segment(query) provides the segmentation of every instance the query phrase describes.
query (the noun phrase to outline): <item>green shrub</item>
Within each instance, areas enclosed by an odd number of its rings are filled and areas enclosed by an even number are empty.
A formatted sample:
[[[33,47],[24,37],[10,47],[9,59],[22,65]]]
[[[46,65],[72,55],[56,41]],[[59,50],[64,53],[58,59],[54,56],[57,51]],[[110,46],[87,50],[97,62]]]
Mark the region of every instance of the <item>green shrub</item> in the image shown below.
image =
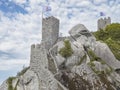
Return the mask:
[[[110,25],[108,25],[105,29],[105,31],[108,32],[109,37],[114,40],[120,40],[120,24],[118,23],[114,23]]]
[[[65,40],[64,43],[64,47],[60,49],[59,54],[60,54],[64,57],[66,58],[71,56],[73,53],[73,49],[72,51],[71,45],[69,41],[70,40]]]
[[[102,40],[103,41],[107,39],[108,38],[108,34],[105,30],[101,29],[102,30],[98,30],[98,31],[93,33],[97,40]]]
[[[7,79],[8,89],[9,90],[14,90],[13,85],[12,87],[12,82],[14,78],[15,80],[15,77],[10,77]]]

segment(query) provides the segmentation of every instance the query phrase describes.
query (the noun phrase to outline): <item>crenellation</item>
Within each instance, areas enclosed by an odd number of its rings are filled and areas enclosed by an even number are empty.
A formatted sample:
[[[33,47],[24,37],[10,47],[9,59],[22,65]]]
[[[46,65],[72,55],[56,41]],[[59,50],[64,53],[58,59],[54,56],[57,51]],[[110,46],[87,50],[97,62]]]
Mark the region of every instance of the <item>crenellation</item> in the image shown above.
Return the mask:
[[[31,48],[35,48],[35,44],[33,44],[32,43]]]
[[[59,20],[56,18],[52,16],[51,17],[43,18],[43,23],[45,23],[47,25],[52,25],[58,22]]]
[[[98,21],[98,30],[105,29],[106,26],[110,24],[111,24],[111,18],[109,17],[107,18],[100,18]]]
[[[40,43],[39,45],[38,43],[35,48],[38,49],[41,47]]]

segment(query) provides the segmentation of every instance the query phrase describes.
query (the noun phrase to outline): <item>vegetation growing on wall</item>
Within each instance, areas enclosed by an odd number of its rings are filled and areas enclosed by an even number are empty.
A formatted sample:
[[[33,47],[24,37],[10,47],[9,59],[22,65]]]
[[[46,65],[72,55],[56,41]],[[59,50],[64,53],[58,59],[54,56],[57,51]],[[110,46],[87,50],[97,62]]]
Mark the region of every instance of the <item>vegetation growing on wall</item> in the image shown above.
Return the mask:
[[[93,33],[97,39],[98,40],[100,40],[106,43],[109,47],[117,59],[120,60],[120,24],[118,23],[114,23],[110,25],[109,25],[103,30],[99,30]]]
[[[14,78],[15,80],[15,77],[10,77],[7,79],[8,89],[9,90],[14,90],[13,85],[12,87],[12,82]]]
[[[73,48],[72,50],[71,45],[69,41],[70,40],[65,40],[64,43],[64,47],[60,49],[59,53],[64,57],[66,58],[71,56],[73,53]]]

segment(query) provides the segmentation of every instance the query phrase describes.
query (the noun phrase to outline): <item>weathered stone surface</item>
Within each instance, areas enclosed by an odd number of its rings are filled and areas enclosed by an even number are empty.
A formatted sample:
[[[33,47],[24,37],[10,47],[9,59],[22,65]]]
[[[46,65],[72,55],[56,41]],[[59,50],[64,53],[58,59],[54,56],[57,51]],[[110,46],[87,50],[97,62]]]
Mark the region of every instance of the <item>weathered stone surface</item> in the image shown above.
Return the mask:
[[[66,62],[65,65],[66,67],[70,69],[71,68],[79,63],[81,58],[85,55],[84,49],[81,43],[79,43],[75,41],[71,43],[71,48],[73,49],[73,53],[71,57],[68,57]]]
[[[72,37],[76,38],[82,35],[84,35],[88,37],[92,35],[91,34],[86,27],[82,24],[79,24],[75,26],[69,31],[69,33]]]
[[[30,68],[34,70],[39,70],[41,67],[48,68],[48,63],[47,52],[44,45],[46,44],[43,43],[41,44],[33,45],[31,46],[31,50],[30,63]]]
[[[100,75],[97,75],[92,69],[91,67],[86,64],[80,64],[82,65],[73,67],[72,72],[78,74],[79,75],[86,81],[90,84],[89,89],[92,90],[107,90],[111,89],[112,90],[116,90],[115,87],[111,84],[112,82],[110,77],[109,80],[105,74],[104,73],[102,77],[101,75],[103,74]],[[106,78],[103,82],[101,79],[105,78]],[[101,66],[103,65],[99,66],[99,68],[103,68]],[[106,85],[108,86],[103,86]],[[111,87],[113,88],[108,88]],[[97,66],[97,63],[96,64]]]
[[[52,16],[53,17],[49,17],[42,20],[42,42],[46,43],[45,44],[46,49],[50,49],[55,43],[57,40],[59,36],[59,20],[56,18]]]
[[[8,86],[7,81],[4,81],[0,86],[0,90],[8,90]]]
[[[66,37],[60,37],[58,40],[59,28],[59,20],[53,17],[49,17],[51,18],[44,19],[43,22],[43,27],[42,34],[43,32],[42,38],[42,42],[41,44],[33,45],[31,46],[31,50],[30,67],[26,72],[21,75],[16,77],[12,82],[12,85],[14,88],[17,87],[17,90],[75,90],[80,90],[84,88],[84,90],[118,90],[115,88],[120,88],[120,76],[119,71],[120,67],[120,63],[115,57],[107,45],[98,41],[96,41],[96,39],[88,30],[84,25],[80,24],[77,25],[70,30],[70,36]],[[70,43],[73,51],[73,52],[71,56],[66,58],[62,57],[59,53],[60,49],[64,47],[64,40],[68,39]],[[6,81],[0,86],[0,90],[7,90],[8,86]],[[91,50],[91,53],[88,51]],[[102,27],[104,26],[99,26]]]
[[[109,17],[107,18],[103,18],[105,19],[101,18],[99,19],[98,22],[98,30],[103,29],[105,29],[106,26],[110,24],[111,24],[111,18]]]
[[[20,76],[19,81],[17,86],[17,90],[40,90],[39,87],[39,78],[38,78],[36,73],[33,72],[35,71],[29,70],[24,74],[25,75]]]
[[[120,62],[118,60],[117,61],[115,57],[109,48],[105,43],[100,43],[102,42],[97,41],[95,45],[94,50],[95,54],[103,60],[110,66],[115,69],[120,68]]]
[[[90,45],[90,44],[87,37],[83,35],[81,35],[78,39],[77,37],[77,42],[78,42],[87,47]]]
[[[63,40],[58,42],[54,45],[57,46],[57,53],[55,57],[54,55],[58,68],[65,60],[66,59],[59,54],[60,49],[64,47],[64,41]]]
[[[59,54],[56,56],[56,60],[58,67],[64,62],[65,62],[66,59],[64,58]]]

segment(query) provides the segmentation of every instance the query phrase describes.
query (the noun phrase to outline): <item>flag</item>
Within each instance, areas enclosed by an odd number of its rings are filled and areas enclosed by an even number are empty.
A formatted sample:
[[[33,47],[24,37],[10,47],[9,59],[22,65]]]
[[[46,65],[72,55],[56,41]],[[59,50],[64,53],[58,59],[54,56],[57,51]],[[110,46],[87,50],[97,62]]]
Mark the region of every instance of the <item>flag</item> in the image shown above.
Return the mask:
[[[48,12],[52,10],[50,6],[43,6],[43,12]]]
[[[44,17],[48,17],[52,16],[50,11],[52,10],[50,6],[48,5],[44,6],[43,5],[42,13]]]
[[[102,12],[100,12],[100,16],[104,16],[106,15]]]

